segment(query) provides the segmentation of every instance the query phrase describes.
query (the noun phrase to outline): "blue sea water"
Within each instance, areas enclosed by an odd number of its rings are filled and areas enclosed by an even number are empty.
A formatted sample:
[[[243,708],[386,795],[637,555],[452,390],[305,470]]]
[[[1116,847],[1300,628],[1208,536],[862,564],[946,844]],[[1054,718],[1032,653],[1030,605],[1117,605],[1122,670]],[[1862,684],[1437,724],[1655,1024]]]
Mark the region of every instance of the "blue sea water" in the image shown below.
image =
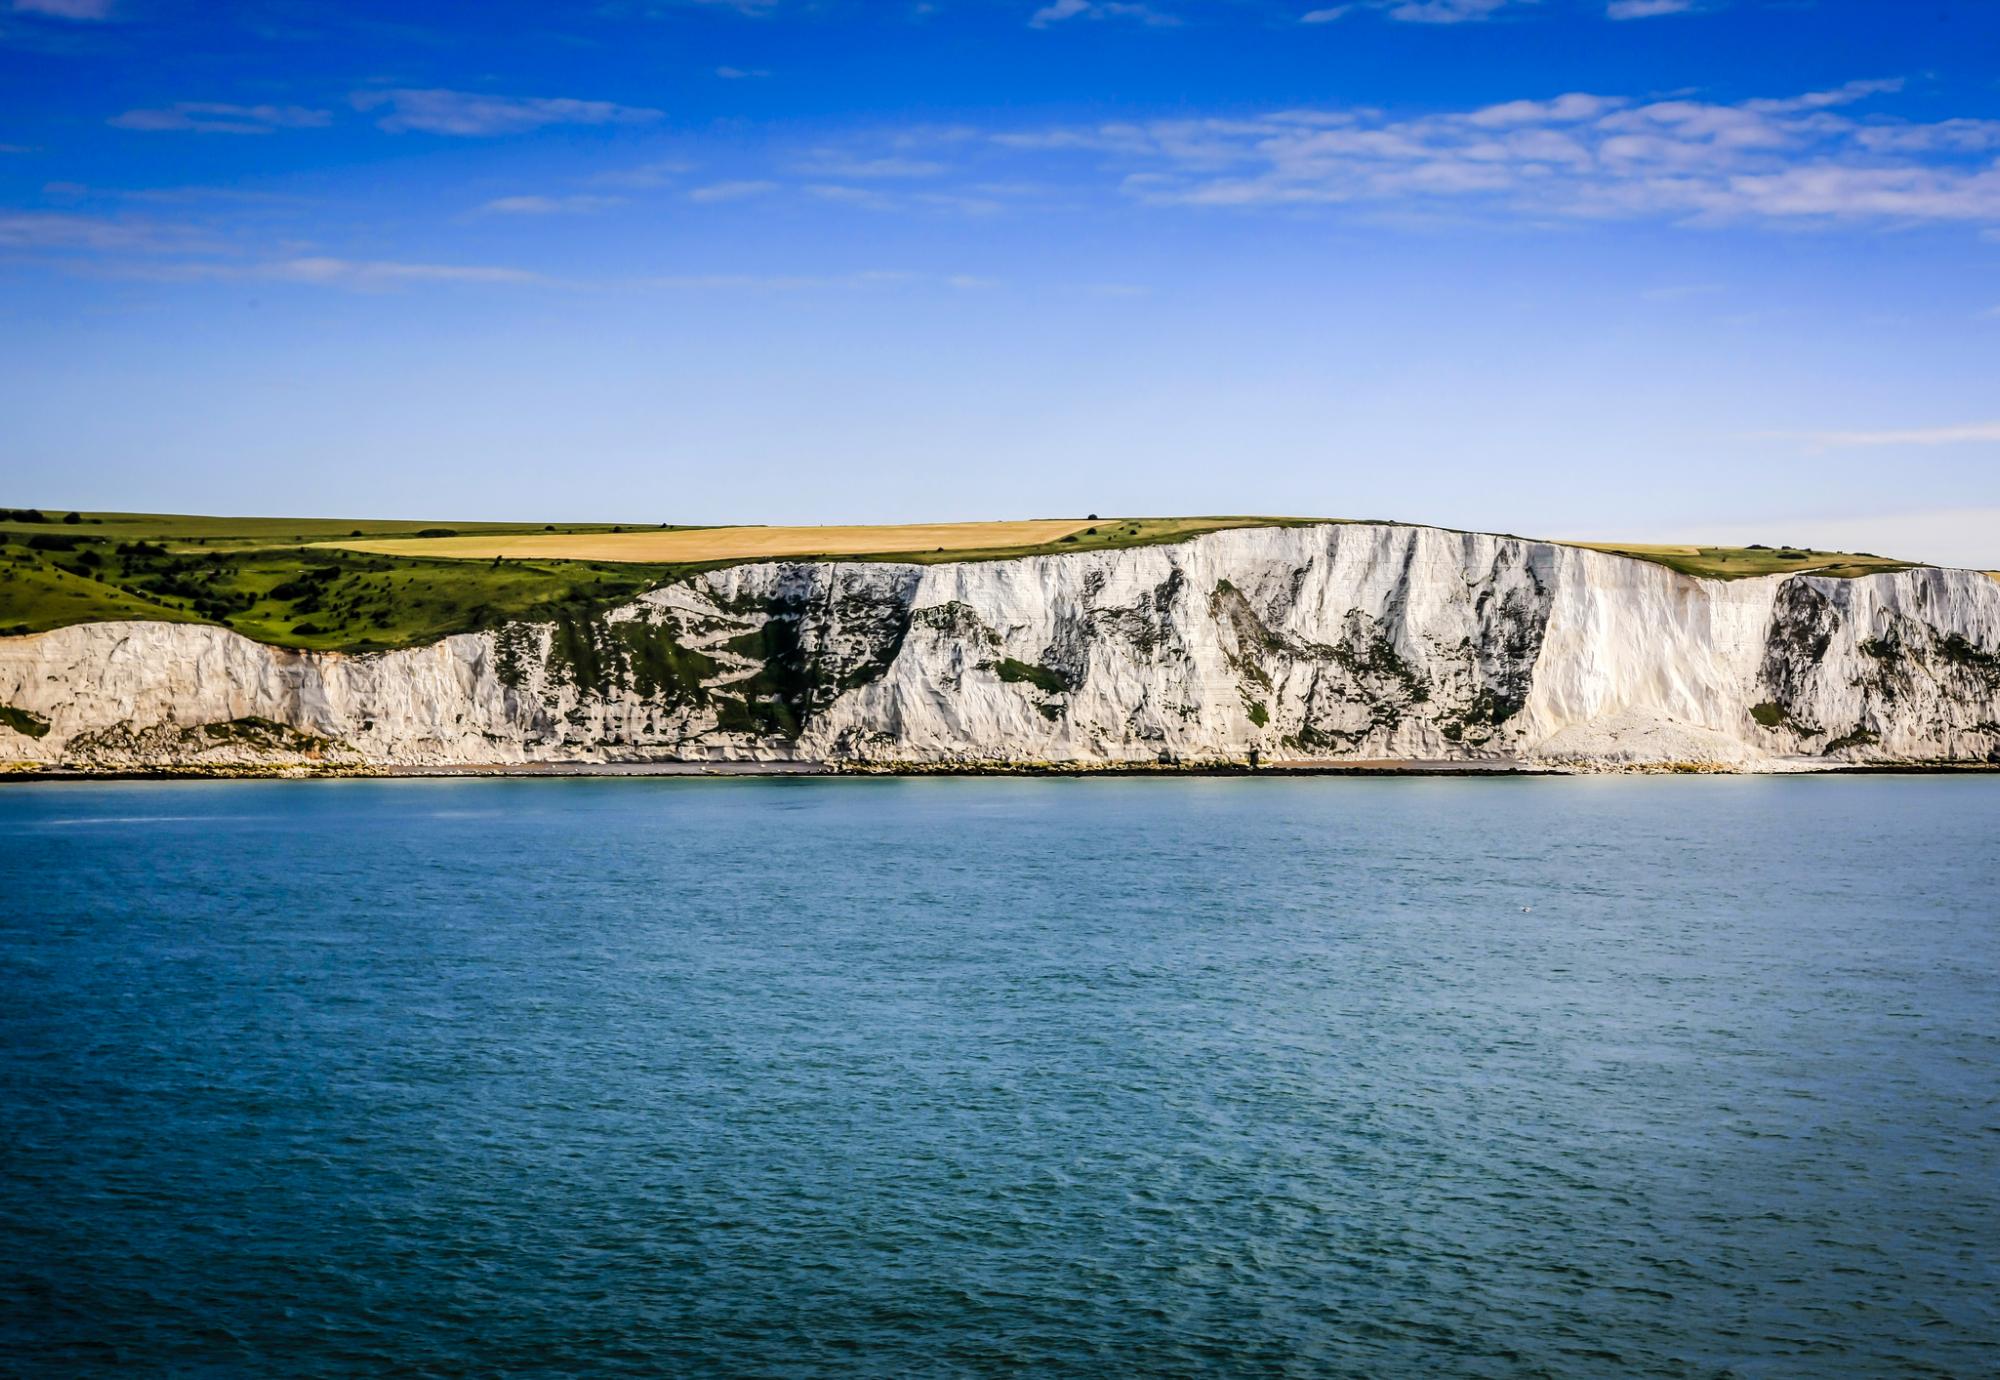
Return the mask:
[[[53,785],[0,788],[0,1371],[29,1375],[862,1375],[1979,1376],[2000,1365],[2000,777],[1797,779],[497,780]]]

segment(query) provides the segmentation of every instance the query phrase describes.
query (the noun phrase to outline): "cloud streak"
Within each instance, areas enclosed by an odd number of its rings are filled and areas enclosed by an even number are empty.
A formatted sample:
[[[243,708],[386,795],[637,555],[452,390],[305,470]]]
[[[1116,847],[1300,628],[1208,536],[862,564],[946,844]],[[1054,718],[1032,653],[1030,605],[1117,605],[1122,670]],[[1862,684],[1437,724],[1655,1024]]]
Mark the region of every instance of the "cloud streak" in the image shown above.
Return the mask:
[[[1605,12],[1607,18],[1616,21],[1624,21],[1687,13],[1695,9],[1695,0],[1609,0]]]
[[[111,126],[128,130],[152,132],[190,132],[259,135],[281,130],[326,127],[331,121],[331,112],[295,106],[256,105],[252,106],[211,102],[179,102],[167,107],[129,110],[107,121]]]
[[[12,0],[11,8],[15,12],[55,18],[78,22],[101,22],[113,18],[113,0]]]
[[[604,195],[574,194],[564,196],[520,195],[497,198],[486,202],[477,209],[485,214],[536,216],[592,213],[624,204],[624,198]]]
[[[1802,437],[1816,445],[1831,448],[1850,448],[1912,446],[1931,446],[2000,443],[2000,421],[1935,427],[1868,431],[1827,431],[1804,433]]]
[[[1686,98],[1645,101],[1580,92],[1402,119],[1364,108],[1290,110],[1250,118],[1165,120],[1001,133],[993,142],[1018,152],[1093,154],[1127,194],[1150,204],[1236,209],[1373,207],[1572,220],[1663,219],[1684,223],[1947,222],[2000,225],[2000,121],[1963,119],[1923,123],[1860,113],[1868,101],[1901,88],[1897,80],[1869,80],[1792,96],[1725,103]]]
[[[214,237],[202,230],[184,225],[48,212],[0,213],[0,250],[33,253],[189,254],[213,251],[218,246]]]
[[[1161,12],[1144,3],[1129,3],[1124,0],[1053,0],[1030,14],[1029,25],[1034,28],[1044,28],[1073,19],[1102,20],[1112,18],[1130,19],[1149,26],[1170,27],[1179,25],[1180,20],[1173,15]]]
[[[457,137],[487,137],[526,132],[557,125],[599,126],[647,123],[662,118],[662,111],[601,101],[550,97],[508,97],[442,89],[399,88],[356,92],[350,99],[357,111],[383,111],[376,123],[388,133],[417,132]]]
[[[709,184],[691,189],[688,193],[689,200],[702,204],[720,203],[746,199],[766,195],[778,189],[778,183],[765,180],[737,180]]]
[[[1534,3],[1534,0],[1406,0],[1388,7],[1388,17],[1396,21],[1430,24],[1454,24],[1491,19],[1513,3]]]

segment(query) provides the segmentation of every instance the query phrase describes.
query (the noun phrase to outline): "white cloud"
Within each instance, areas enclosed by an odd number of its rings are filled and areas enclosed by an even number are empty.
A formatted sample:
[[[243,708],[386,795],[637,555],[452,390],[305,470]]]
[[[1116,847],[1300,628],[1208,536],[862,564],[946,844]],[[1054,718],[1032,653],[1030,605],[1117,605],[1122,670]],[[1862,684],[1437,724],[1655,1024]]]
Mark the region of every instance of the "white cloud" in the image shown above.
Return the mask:
[[[1695,0],[1609,0],[1606,9],[1606,17],[1614,21],[1639,19],[1685,13],[1695,9]]]
[[[345,259],[330,257],[300,257],[256,265],[243,270],[243,275],[306,284],[377,290],[415,283],[534,284],[549,281],[541,275],[516,268]]]
[[[403,88],[355,92],[351,99],[355,109],[366,111],[387,107],[377,124],[389,132],[413,131],[463,137],[488,136],[522,132],[553,125],[598,125],[644,123],[661,118],[661,111],[599,101],[564,98],[496,96],[450,90]]]
[[[1180,20],[1143,3],[1127,3],[1122,0],[1054,0],[1033,12],[1029,20],[1030,27],[1045,28],[1052,24],[1076,18],[1101,19],[1119,17],[1132,19],[1149,26],[1171,26],[1179,24]]]
[[[207,252],[217,247],[209,233],[190,227],[138,220],[115,219],[62,213],[0,213],[0,249],[33,252],[70,252],[176,254]]]
[[[351,259],[323,256],[302,256],[249,262],[204,260],[139,265],[111,263],[99,266],[95,271],[156,282],[269,281],[372,292],[419,284],[550,285],[556,281],[527,270],[510,267]]]
[[[1407,0],[1389,7],[1388,16],[1397,21],[1433,24],[1453,24],[1488,19],[1508,6],[1511,0]],[[1533,4],[1535,0],[1521,0]]]
[[[256,105],[252,106],[210,102],[178,102],[166,107],[130,110],[108,120],[109,125],[128,130],[158,132],[176,131],[241,134],[267,134],[280,129],[323,128],[331,122],[330,112],[295,106]]]
[[[1925,125],[1881,126],[1864,128],[1856,132],[1855,139],[1864,148],[1883,153],[1911,153],[1952,151],[1974,153],[2000,149],[2000,120],[1958,118]]]
[[[1789,97],[1724,103],[1689,97],[1645,102],[1581,92],[1411,117],[1394,117],[1370,108],[1287,110],[1249,118],[1157,120],[1001,133],[992,140],[1003,149],[1046,156],[1077,150],[1099,157],[1129,195],[1150,203],[1242,208],[1319,206],[1542,219],[1662,219],[1686,223],[1871,221],[1887,225],[1946,221],[2000,227],[1999,122],[1960,119],[1926,124],[1851,109],[1901,88],[1896,80],[1869,80]]]
[[[700,203],[714,203],[738,200],[765,195],[777,190],[778,183],[761,180],[736,180],[715,183],[691,189],[688,194],[690,200]]]
[[[624,198],[598,195],[576,194],[564,196],[520,195],[492,199],[478,208],[482,213],[521,215],[587,214],[624,204]]]
[[[771,74],[770,69],[747,69],[724,65],[715,68],[715,76],[725,80],[736,80],[768,78]]]
[[[111,18],[114,9],[113,0],[12,0],[12,8],[15,12],[33,14],[82,22],[104,21]]]
[[[1484,128],[1502,128],[1536,125],[1571,124],[1599,118],[1626,103],[1620,100],[1581,93],[1568,93],[1550,100],[1517,100],[1490,105],[1474,111],[1465,117],[1468,123]]]
[[[1308,11],[1299,16],[1299,22],[1307,24],[1321,24],[1333,22],[1343,17],[1355,8],[1351,3]]]

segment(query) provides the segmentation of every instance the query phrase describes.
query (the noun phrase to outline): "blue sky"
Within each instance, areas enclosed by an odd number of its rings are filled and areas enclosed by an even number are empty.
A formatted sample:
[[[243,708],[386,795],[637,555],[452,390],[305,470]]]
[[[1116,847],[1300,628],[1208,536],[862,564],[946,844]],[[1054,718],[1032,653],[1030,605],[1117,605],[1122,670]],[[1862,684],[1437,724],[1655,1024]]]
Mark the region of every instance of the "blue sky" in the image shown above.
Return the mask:
[[[652,521],[858,521],[1086,513],[1272,512],[1390,517],[1543,535],[1817,541],[2000,567],[2000,7],[1977,0],[1147,0],[736,0],[460,5],[0,0],[0,454],[8,503],[204,511]]]

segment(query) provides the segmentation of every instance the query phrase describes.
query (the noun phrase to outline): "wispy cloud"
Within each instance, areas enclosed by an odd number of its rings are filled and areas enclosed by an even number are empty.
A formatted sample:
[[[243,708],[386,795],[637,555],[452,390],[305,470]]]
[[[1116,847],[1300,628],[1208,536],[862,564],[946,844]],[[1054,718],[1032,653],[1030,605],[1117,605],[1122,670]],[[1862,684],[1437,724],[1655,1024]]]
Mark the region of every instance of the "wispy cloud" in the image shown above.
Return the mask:
[[[662,275],[637,280],[636,286],[668,289],[790,291],[815,289],[882,286],[910,281],[913,275],[899,271],[871,270],[837,275],[783,275],[726,273]]]
[[[1029,26],[1041,29],[1071,19],[1092,19],[1123,18],[1154,26],[1175,26],[1181,22],[1178,18],[1143,3],[1128,3],[1123,0],[1053,0],[1034,11],[1029,18]]]
[[[807,194],[822,200],[874,210],[895,210],[900,203],[895,199],[871,188],[849,186],[838,184],[808,184],[804,189]]]
[[[770,70],[761,68],[749,69],[726,65],[715,68],[715,76],[725,80],[739,80],[768,78],[771,74]]]
[[[113,0],[12,0],[11,8],[14,12],[38,15],[80,22],[101,22],[112,18],[114,13]]]
[[[1775,433],[1795,439],[1804,439],[1816,445],[1831,448],[1953,445],[1971,443],[2000,443],[2000,421],[1920,428],[1867,431],[1823,431],[1803,433]]]
[[[696,164],[682,159],[659,159],[630,168],[603,172],[589,179],[593,184],[631,189],[648,189],[668,185],[695,168]]]
[[[178,102],[166,107],[128,110],[106,122],[120,129],[157,132],[183,131],[188,132],[266,135],[280,129],[320,128],[331,123],[331,112],[296,106],[255,105],[251,106],[211,102]]]
[[[1609,0],[1606,9],[1606,17],[1615,21],[1630,20],[1686,13],[1695,9],[1697,0]]]
[[[411,131],[463,137],[479,137],[523,132],[554,125],[602,125],[647,123],[661,118],[663,111],[601,101],[551,97],[508,97],[441,89],[398,88],[355,92],[351,99],[355,108],[363,111],[384,110],[377,123],[390,133]]]
[[[1926,123],[1853,113],[1853,108],[1901,87],[1896,80],[1869,80],[1787,97],[1726,103],[1687,98],[1647,101],[1582,92],[1401,119],[1367,108],[1289,110],[1256,117],[1129,122],[1000,133],[992,141],[1004,148],[1046,154],[1070,150],[1094,155],[1114,173],[1127,194],[1149,203],[1232,208],[1363,207],[1571,219],[1653,218],[1702,223],[1734,221],[2000,224],[2000,170],[1989,154],[2000,145],[2000,122],[1972,120]]]
[[[713,183],[691,189],[688,193],[689,199],[698,203],[718,203],[745,199],[765,195],[777,190],[778,184],[772,181],[747,179]]]
[[[819,150],[797,168],[802,174],[815,177],[864,180],[883,179],[918,179],[935,177],[948,171],[948,166],[940,162],[896,156],[867,158]]]
[[[423,263],[319,257],[301,257],[260,264],[246,270],[247,275],[303,284],[343,287],[374,291],[415,283],[532,284],[549,282],[543,275],[512,267]]]
[[[1405,0],[1387,7],[1388,17],[1397,21],[1432,24],[1454,24],[1489,19],[1513,4],[1532,4],[1537,0]]]
[[[139,254],[181,254],[209,252],[219,247],[214,236],[201,228],[152,221],[45,212],[0,213],[0,250],[35,252],[85,252]]]
[[[135,279],[163,283],[264,281],[365,292],[383,292],[403,287],[430,284],[561,286],[557,279],[515,267],[358,259],[324,256],[297,256],[243,261],[185,260],[162,262],[105,261],[87,266],[92,275]]]
[[[563,196],[520,195],[497,198],[482,204],[478,209],[481,213],[492,214],[538,216],[543,215],[586,214],[612,208],[624,204],[624,198],[604,195],[575,194]]]
[[[1642,290],[1639,295],[1642,300],[1657,302],[1673,302],[1714,295],[1723,291],[1722,285],[1714,283],[1689,283],[1664,285]]]
[[[662,275],[635,280],[628,286],[675,290],[781,292],[828,290],[876,290],[901,287],[929,287],[962,291],[983,290],[999,286],[995,280],[974,275],[925,273],[906,270],[870,269],[830,274],[761,274],[721,273]]]
[[[1299,22],[1307,24],[1321,24],[1328,23],[1341,19],[1357,7],[1353,4],[1343,4],[1307,11],[1299,16]]]

